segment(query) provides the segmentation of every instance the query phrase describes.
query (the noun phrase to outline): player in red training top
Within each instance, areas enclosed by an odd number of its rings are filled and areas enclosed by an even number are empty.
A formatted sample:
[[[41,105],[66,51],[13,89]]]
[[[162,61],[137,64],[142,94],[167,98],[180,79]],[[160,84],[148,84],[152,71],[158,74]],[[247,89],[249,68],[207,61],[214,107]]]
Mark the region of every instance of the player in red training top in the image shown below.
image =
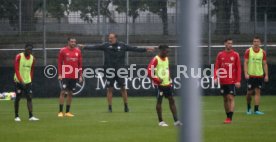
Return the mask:
[[[64,116],[71,117],[75,116],[70,112],[70,107],[71,105],[73,92],[75,89],[77,81],[82,82],[82,56],[81,52],[78,47],[77,49],[76,46],[76,40],[77,39],[69,37],[71,38],[68,38],[68,45],[59,50],[61,51],[60,52],[58,58],[58,78],[61,82],[62,86],[60,94],[59,103],[60,103],[58,117],[62,117]],[[67,93],[67,96],[66,112],[64,115],[63,110],[64,98]]]
[[[223,123],[228,124],[232,122],[232,115],[233,117],[235,103],[234,102],[235,90],[236,88],[240,88],[241,74],[241,68],[240,57],[238,53],[234,51],[232,47],[233,43],[233,39],[228,38],[224,41],[225,49],[225,50],[218,53],[216,60],[215,67],[215,72],[214,76],[216,84],[220,83],[221,87],[220,92],[223,96],[224,100],[224,106],[227,117],[225,121]]]

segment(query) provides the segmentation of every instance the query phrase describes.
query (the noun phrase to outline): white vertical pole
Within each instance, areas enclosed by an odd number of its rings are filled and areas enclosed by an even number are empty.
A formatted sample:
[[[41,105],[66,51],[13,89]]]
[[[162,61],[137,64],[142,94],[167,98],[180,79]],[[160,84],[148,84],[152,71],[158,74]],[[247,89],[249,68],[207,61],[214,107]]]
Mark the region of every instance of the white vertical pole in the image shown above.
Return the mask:
[[[187,73],[191,74],[191,67],[198,69],[201,65],[199,41],[200,41],[200,27],[199,4],[199,0],[179,0],[179,12],[178,17],[179,15],[178,27],[180,35],[180,40],[181,46],[178,51],[178,63],[181,65],[185,65],[188,69]],[[184,78],[182,75],[180,92],[181,98],[181,120],[183,124],[180,131],[180,138],[181,142],[201,142],[201,120],[200,109],[201,109],[200,105],[201,91],[200,87],[197,86],[199,79],[191,78]]]

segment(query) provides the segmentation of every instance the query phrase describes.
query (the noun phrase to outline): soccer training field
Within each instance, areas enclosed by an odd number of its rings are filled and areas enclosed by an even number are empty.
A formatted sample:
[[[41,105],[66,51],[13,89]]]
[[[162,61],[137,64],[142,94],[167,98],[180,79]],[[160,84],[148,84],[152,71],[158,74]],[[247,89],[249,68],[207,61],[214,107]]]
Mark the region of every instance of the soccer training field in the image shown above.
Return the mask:
[[[12,101],[0,101],[0,141],[3,142],[44,142],[59,142],[63,141],[70,142],[86,142],[90,141],[101,142],[172,142],[177,141],[178,131],[173,125],[173,121],[168,106],[168,102],[164,100],[163,109],[164,120],[171,126],[167,127],[159,127],[157,124],[157,117],[155,111],[155,97],[130,97],[129,102],[131,113],[123,113],[123,107],[121,98],[115,97],[113,101],[113,113],[107,113],[106,98],[74,98],[73,102],[72,111],[76,116],[73,118],[57,118],[58,103],[58,99],[34,99],[34,115],[41,119],[39,122],[28,122],[27,117],[26,100],[21,100],[20,111],[20,116],[23,121],[18,123],[14,122],[13,104]],[[267,113],[262,116],[258,116],[254,115],[248,116],[245,113],[246,108],[244,95],[236,97],[236,111],[234,115],[234,119],[232,124],[228,125],[223,124],[225,117],[221,96],[214,96],[212,97],[203,97],[202,104],[203,113],[202,117],[203,123],[203,138],[205,142],[276,142],[276,118],[275,107],[276,97],[270,96],[263,96],[260,109]]]

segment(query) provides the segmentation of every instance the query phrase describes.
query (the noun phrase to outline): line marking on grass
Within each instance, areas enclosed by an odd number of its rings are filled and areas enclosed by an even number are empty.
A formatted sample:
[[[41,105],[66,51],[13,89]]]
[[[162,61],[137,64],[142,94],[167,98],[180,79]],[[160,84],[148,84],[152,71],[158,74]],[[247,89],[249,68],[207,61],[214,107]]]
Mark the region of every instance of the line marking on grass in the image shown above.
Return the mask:
[[[99,121],[102,123],[107,123],[109,121]]]

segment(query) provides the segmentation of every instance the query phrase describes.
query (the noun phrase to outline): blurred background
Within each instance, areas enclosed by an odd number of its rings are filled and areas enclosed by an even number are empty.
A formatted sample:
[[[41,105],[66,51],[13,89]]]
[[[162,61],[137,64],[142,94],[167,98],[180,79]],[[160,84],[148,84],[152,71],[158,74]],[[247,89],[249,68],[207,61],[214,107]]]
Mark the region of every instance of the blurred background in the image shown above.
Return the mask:
[[[68,37],[75,37],[79,43],[90,44],[100,44],[107,41],[107,35],[110,31],[119,34],[119,40],[128,44],[142,48],[155,47],[161,44],[167,44],[171,46],[170,59],[170,63],[174,77],[175,75],[179,45],[178,36],[180,30],[177,29],[178,17],[179,0],[1,0],[0,5],[0,73],[2,80],[0,80],[0,90],[12,90],[13,64],[15,55],[21,52],[26,42],[32,42],[36,48],[33,52],[36,59],[36,65],[35,80],[37,87],[41,89],[41,85],[48,85],[50,90],[54,89],[58,92],[58,81],[54,78],[55,83],[49,84],[43,73],[44,66],[49,65],[57,65],[57,57],[60,49],[66,45]],[[245,50],[251,46],[252,40],[255,35],[261,37],[263,45],[263,49],[267,51],[270,77],[271,83],[266,86],[266,94],[276,91],[273,83],[276,79],[273,75],[276,70],[276,0],[201,0],[198,10],[200,14],[201,24],[201,62],[204,67],[208,67],[215,62],[216,56],[218,52],[224,49],[223,41],[227,37],[233,38],[234,42],[234,49],[240,53],[242,63]],[[146,67],[152,58],[157,54],[158,50],[152,53],[142,53],[129,52],[126,58],[127,64],[137,64],[137,68]],[[104,60],[104,54],[100,51],[88,51],[86,49],[83,53],[83,66],[96,68],[102,67]],[[83,93],[89,95],[94,94],[95,90],[89,88],[97,88],[96,84],[97,80],[88,80],[90,87]],[[216,95],[216,89],[210,87],[204,90],[204,94]],[[240,94],[244,94],[246,82],[243,78],[243,88]],[[145,94],[143,89],[138,91],[134,89],[135,94]],[[95,94],[104,94],[104,88],[101,92]],[[43,96],[49,96],[45,91]],[[212,84],[212,80],[208,83]]]
[[[0,7],[0,60],[5,60],[0,66],[12,66],[13,59],[18,49],[22,48],[25,42],[34,42],[36,49],[34,53],[37,59],[37,66],[43,66],[49,64],[56,64],[57,50],[65,45],[67,37],[71,36],[76,37],[79,43],[85,43],[98,44],[106,41],[106,35],[110,32],[116,32],[119,36],[120,40],[131,45],[144,47],[155,46],[162,44],[168,44],[176,47],[172,49],[171,55],[172,59],[172,64],[177,64],[175,60],[177,52],[177,12],[177,5],[180,0],[54,0],[1,0]],[[273,55],[276,37],[276,0],[201,0],[201,2],[199,10],[201,14],[202,35],[201,39],[202,43],[203,64],[209,64],[214,63],[215,57],[218,51],[222,49],[223,39],[226,37],[232,37],[235,44],[240,46],[236,49],[242,56],[246,48],[250,46],[253,36],[257,35],[261,37],[264,45],[264,49],[268,51],[269,61],[275,63]],[[84,64],[91,65],[102,65],[103,61],[103,57],[102,53],[89,51],[84,53]],[[127,59],[128,63],[147,64],[151,55],[143,55],[130,52]]]

